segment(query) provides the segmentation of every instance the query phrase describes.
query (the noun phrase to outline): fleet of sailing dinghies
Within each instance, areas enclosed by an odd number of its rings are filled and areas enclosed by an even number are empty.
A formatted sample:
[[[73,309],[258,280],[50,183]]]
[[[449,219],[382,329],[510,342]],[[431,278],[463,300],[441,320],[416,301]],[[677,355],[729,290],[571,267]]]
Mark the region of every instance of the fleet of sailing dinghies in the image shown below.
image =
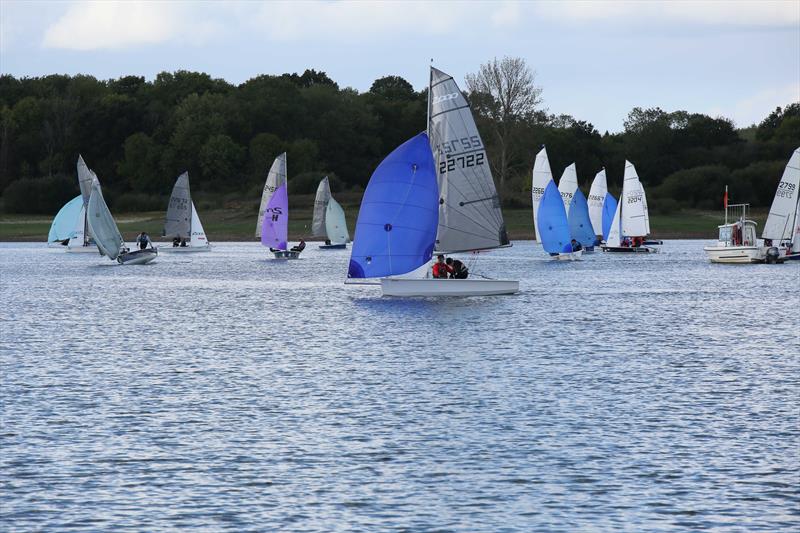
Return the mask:
[[[346,224],[344,210],[332,196],[327,175],[320,182],[317,189],[313,213],[312,232],[312,237],[326,237],[326,242],[318,248],[323,250],[345,249],[350,239]]]
[[[561,194],[552,179],[547,185],[539,203],[537,217],[539,225],[539,233],[543,249],[556,259],[563,260],[575,260],[581,258],[582,250],[573,251],[571,240],[570,226]]]
[[[256,236],[260,238],[262,245],[269,248],[276,259],[299,259],[300,250],[288,249],[288,202],[286,153],[284,152],[275,159],[268,173],[262,195],[256,230]]]
[[[48,234],[48,245],[61,245],[66,246],[71,239],[75,237],[78,224],[83,224],[85,219],[85,212],[83,208],[83,197],[79,195],[68,202],[62,207],[54,218]]]
[[[800,148],[796,148],[792,154],[779,183],[762,234],[763,239],[778,247],[781,257],[795,260],[800,259]]]
[[[622,196],[616,207],[615,213],[606,240],[606,244],[601,247],[604,252],[649,253],[657,252],[657,249],[644,244],[650,232],[649,216],[645,192],[633,164],[626,160],[624,174]]]
[[[83,205],[78,217],[75,223],[74,232],[67,244],[67,252],[97,252],[97,248],[89,232],[87,220],[87,210],[90,197],[92,190],[92,183],[96,176],[94,172],[90,170],[80,154],[77,164],[78,179]]]
[[[172,239],[172,246],[165,245],[161,251],[180,252],[199,252],[210,251],[211,246],[207,239],[194,204],[191,198],[188,172],[184,172],[177,179],[172,191],[168,206],[162,236]]]
[[[106,255],[112,260],[116,260],[121,264],[147,264],[154,260],[158,254],[157,249],[153,248],[131,251],[125,247],[125,243],[103,197],[99,181],[94,176],[87,211],[87,217],[90,230],[102,255]]]
[[[483,279],[436,279],[431,277],[429,265],[434,249],[441,254],[492,249],[510,245],[485,150],[467,102],[452,77],[431,66],[429,88],[428,133],[421,133],[394,150],[375,170],[365,192],[358,218],[348,274],[349,280],[371,278],[379,280],[384,296],[461,296],[511,294],[519,290],[519,281]]]

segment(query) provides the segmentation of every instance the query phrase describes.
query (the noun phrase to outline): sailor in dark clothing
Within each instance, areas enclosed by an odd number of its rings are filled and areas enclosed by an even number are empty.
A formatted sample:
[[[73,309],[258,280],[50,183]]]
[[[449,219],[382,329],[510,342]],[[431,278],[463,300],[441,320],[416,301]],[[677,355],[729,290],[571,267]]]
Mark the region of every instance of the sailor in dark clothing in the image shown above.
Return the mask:
[[[146,249],[148,245],[152,246],[152,242],[151,242],[149,237],[146,232],[141,232],[137,237],[136,241],[138,245],[140,250]]]
[[[305,240],[301,239],[297,245],[291,248],[291,251],[296,252],[302,252],[306,246]]]
[[[571,242],[571,247],[573,252],[576,252],[582,250],[582,246],[576,239],[572,239]]]
[[[469,272],[467,268],[461,261],[456,259],[452,263],[453,272],[451,274],[451,278],[456,279],[468,279]]]
[[[172,242],[172,246],[175,247],[179,247],[180,245],[180,238],[176,236],[173,240]]]

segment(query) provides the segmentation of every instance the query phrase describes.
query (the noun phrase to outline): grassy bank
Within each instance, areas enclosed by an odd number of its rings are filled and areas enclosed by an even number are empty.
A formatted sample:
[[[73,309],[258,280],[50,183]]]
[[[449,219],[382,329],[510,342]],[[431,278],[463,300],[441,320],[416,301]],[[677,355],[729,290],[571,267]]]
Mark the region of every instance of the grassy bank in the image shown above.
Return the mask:
[[[253,202],[231,202],[223,207],[199,206],[198,210],[210,241],[246,241],[254,239],[257,205]],[[717,233],[717,225],[722,223],[723,212],[718,211],[686,210],[669,214],[651,214],[651,228],[653,238],[714,238]],[[0,241],[36,241],[44,242],[53,218],[39,215],[0,215]],[[141,231],[146,231],[154,237],[160,236],[163,225],[164,211],[139,213],[115,213],[115,217],[125,238],[130,241]],[[291,241],[308,236],[312,215],[313,195],[296,195],[291,199],[289,228]],[[531,239],[533,235],[530,209],[526,208],[513,209],[507,208],[503,210],[510,237],[514,239]],[[359,195],[346,195],[337,196],[346,212],[351,234],[358,211]],[[766,209],[752,212],[752,217],[762,228],[766,215]]]

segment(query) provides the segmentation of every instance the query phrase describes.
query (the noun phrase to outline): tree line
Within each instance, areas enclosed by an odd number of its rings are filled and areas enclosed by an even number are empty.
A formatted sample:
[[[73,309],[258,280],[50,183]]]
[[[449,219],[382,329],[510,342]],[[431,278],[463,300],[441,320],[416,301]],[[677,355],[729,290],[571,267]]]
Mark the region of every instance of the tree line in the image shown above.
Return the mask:
[[[261,75],[237,85],[194,71],[161,72],[152,82],[136,75],[101,81],[91,76],[0,77],[0,191],[5,212],[52,214],[78,191],[74,167],[79,153],[100,177],[108,200],[127,211],[163,210],[176,176],[187,170],[194,190],[218,197],[251,198],[256,205],[269,165],[280,152],[287,151],[290,193],[312,194],[321,176],[329,175],[334,190],[362,191],[375,167],[393,148],[425,128],[428,90],[417,91],[400,76],[381,77],[364,93],[341,87],[323,72],[307,70],[301,74]],[[536,151],[545,144],[555,177],[570,163],[576,162],[581,185],[586,191],[595,173],[605,166],[612,191],[619,188],[625,159],[633,161],[647,190],[651,209],[666,211],[685,207],[712,208],[719,205],[722,189],[729,184],[731,198],[758,206],[768,205],[790,153],[800,142],[800,103],[776,109],[759,124],[738,130],[730,119],[680,111],[634,108],[628,115],[621,133],[601,133],[590,123],[568,115],[551,115],[542,106],[543,91],[523,60],[506,58],[486,63],[462,86],[475,114],[506,207],[530,206],[530,174]],[[521,94],[509,99],[504,83],[524,81]]]

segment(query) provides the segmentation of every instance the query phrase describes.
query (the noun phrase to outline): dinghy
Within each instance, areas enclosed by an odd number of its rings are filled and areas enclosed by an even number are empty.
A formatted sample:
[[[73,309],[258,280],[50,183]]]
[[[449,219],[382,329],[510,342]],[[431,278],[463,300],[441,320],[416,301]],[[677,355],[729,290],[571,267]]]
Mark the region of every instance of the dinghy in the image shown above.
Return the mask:
[[[570,204],[576,190],[578,190],[578,182],[575,162],[567,166],[564,170],[558,185],[558,189],[561,195],[567,215],[569,214]]]
[[[452,77],[431,66],[429,87],[428,132],[419,134],[396,149],[375,170],[366,190],[359,214],[348,274],[349,279],[379,278],[383,294],[390,296],[466,296],[512,294],[519,291],[519,282],[514,280],[470,279],[432,279],[428,264],[435,248],[440,254],[487,250],[510,245],[506,232],[498,197],[488,165],[485,149],[466,100]]]
[[[87,219],[87,209],[92,190],[92,185],[93,181],[96,177],[95,173],[89,169],[82,157],[79,155],[77,166],[77,171],[80,190],[83,203],[81,211],[75,223],[74,232],[67,244],[67,252],[73,253],[82,252],[91,252],[96,253],[98,250],[90,234]]]
[[[189,252],[205,252],[211,250],[211,246],[207,239],[195,207],[191,198],[188,172],[184,172],[176,180],[169,202],[162,236],[173,239],[172,246],[167,245],[161,246],[161,251],[188,253]],[[175,246],[179,241],[180,245]]]
[[[275,160],[269,171],[262,195],[262,205],[259,211],[257,227],[262,245],[270,249],[276,259],[298,259],[302,250],[288,249],[288,200],[286,162],[286,153],[282,153]]]
[[[604,206],[606,201],[606,196],[608,195],[606,173],[604,168],[595,175],[592,182],[587,200],[590,219],[596,237],[595,241],[595,245],[599,245],[605,236],[603,221]],[[613,218],[613,211],[616,207],[615,205],[611,212]],[[611,220],[609,218],[609,225]]]
[[[656,253],[657,249],[644,245],[644,241],[650,230],[646,197],[644,189],[639,179],[634,166],[626,160],[622,196],[620,201],[617,205],[613,222],[605,245],[600,248],[605,252],[640,253]],[[641,244],[635,241],[641,240]]]
[[[798,211],[800,207],[800,148],[797,148],[793,153],[785,169],[777,188],[762,234],[765,247],[774,246],[778,248],[780,257],[792,260],[800,259],[800,215]]]
[[[58,212],[54,218],[48,234],[48,246],[55,245],[66,246],[71,239],[75,237],[76,233],[76,228],[79,223],[83,224],[85,217],[83,206],[83,199],[81,195],[78,196],[66,203]]]
[[[582,250],[572,251],[570,227],[563,201],[563,197],[553,181],[551,181],[546,188],[538,209],[537,219],[540,225],[540,235],[542,246],[555,260],[578,260],[582,254]]]
[[[532,179],[532,208],[534,221],[535,241],[540,243],[539,228],[537,218],[538,209],[540,204],[541,198],[548,184],[553,181],[552,175],[545,146],[543,146],[536,156],[533,168]]]
[[[131,251],[126,247],[124,241],[103,197],[98,178],[94,177],[87,212],[88,224],[101,255],[106,255],[112,260],[116,260],[121,264],[135,265],[151,263],[157,256],[158,252],[156,248]]]
[[[312,224],[312,237],[326,237],[326,243],[318,247],[322,250],[346,249],[349,238],[344,211],[332,196],[327,175],[321,181],[318,187],[315,200]]]

